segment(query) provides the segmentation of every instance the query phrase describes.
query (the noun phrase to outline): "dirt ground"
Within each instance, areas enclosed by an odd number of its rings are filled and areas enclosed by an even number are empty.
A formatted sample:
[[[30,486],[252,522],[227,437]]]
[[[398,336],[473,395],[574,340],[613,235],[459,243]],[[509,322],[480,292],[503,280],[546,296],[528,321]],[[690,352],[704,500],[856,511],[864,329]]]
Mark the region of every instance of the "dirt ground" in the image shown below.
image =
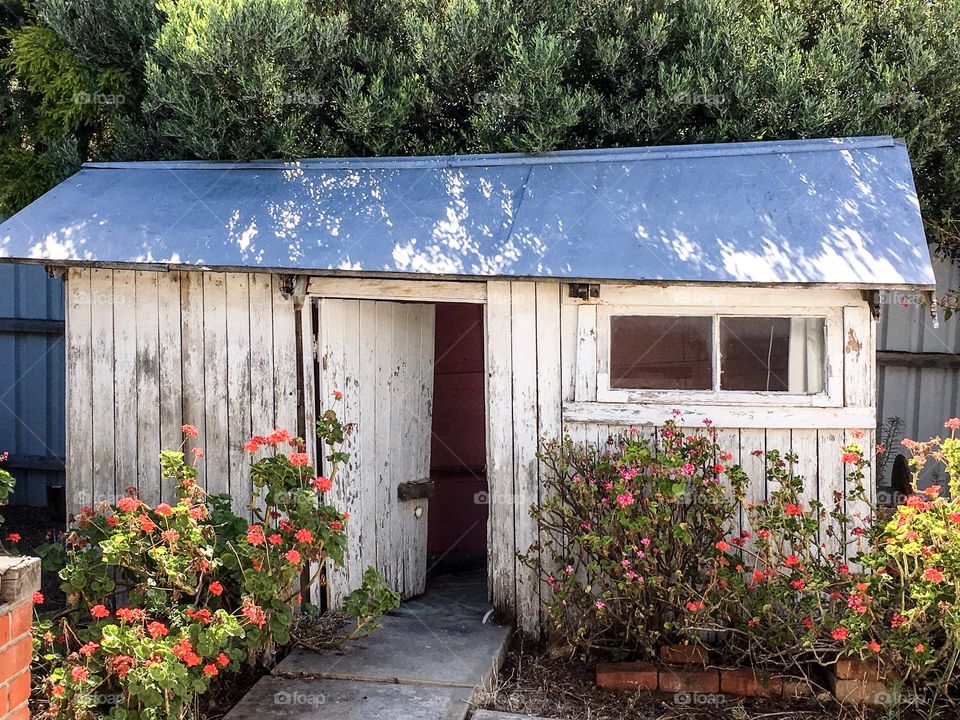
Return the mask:
[[[498,685],[491,694],[481,699],[480,708],[565,720],[936,720],[960,717],[960,707],[938,703],[934,706],[919,707],[917,703],[904,703],[888,710],[869,710],[841,707],[828,699],[779,701],[743,699],[730,696],[651,693],[647,692],[623,693],[600,690],[595,683],[595,664],[575,657],[551,658],[545,647],[519,643],[510,651],[499,677]]]

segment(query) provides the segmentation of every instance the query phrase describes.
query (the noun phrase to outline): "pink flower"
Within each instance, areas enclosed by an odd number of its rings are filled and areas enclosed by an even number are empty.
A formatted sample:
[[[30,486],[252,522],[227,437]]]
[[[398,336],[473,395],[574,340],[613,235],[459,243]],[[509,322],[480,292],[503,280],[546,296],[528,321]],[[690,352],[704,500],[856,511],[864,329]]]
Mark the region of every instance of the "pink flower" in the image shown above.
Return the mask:
[[[85,667],[81,666],[75,666],[71,671],[71,677],[73,681],[78,683],[83,682],[89,678],[89,671]]]
[[[204,451],[202,448],[194,447],[191,451],[196,460],[201,460],[204,456]]]
[[[302,528],[295,533],[295,537],[297,541],[304,543],[309,543],[313,541],[313,536],[311,531],[305,528]]]
[[[948,420],[944,423],[944,427],[956,431],[954,430],[960,429],[960,418],[955,417]]]
[[[102,619],[110,616],[110,611],[102,604],[98,604],[91,607],[91,616],[96,619]]]
[[[265,541],[264,531],[262,527],[258,525],[249,525],[246,536],[247,541],[252,545],[257,546],[263,545]]]
[[[617,504],[621,507],[625,507],[633,505],[636,502],[634,497],[631,493],[628,492],[620,494],[616,497]]]
[[[42,605],[45,601],[44,595],[38,591],[34,591],[32,594],[32,600],[35,605]]]
[[[601,600],[597,600],[595,603],[595,607],[599,610],[603,610],[605,607],[605,603]]]
[[[188,424],[183,424],[182,427],[182,431],[184,435],[188,437],[195,438],[199,436],[199,430],[195,426]]]
[[[695,468],[691,463],[686,463],[680,468],[680,472],[685,475],[693,475],[695,472]]]
[[[299,467],[306,466],[309,462],[309,457],[307,453],[301,452],[296,452],[298,453],[293,453],[289,456],[289,460],[292,465]]]
[[[119,499],[117,503],[117,506],[121,511],[128,512],[136,510],[140,506],[140,501],[132,497],[126,496]]]

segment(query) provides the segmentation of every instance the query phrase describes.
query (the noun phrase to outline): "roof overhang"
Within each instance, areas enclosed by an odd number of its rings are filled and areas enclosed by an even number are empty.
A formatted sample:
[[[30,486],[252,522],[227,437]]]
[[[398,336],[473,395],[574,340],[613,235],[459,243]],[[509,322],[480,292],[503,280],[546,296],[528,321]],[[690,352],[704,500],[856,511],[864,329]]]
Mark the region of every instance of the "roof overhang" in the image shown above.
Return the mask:
[[[12,261],[143,269],[206,269],[365,277],[410,277],[479,280],[502,278],[669,284],[933,289],[935,281],[905,145],[886,137],[557,152],[540,155],[504,155],[234,163],[160,162],[91,164],[0,225],[0,258]]]

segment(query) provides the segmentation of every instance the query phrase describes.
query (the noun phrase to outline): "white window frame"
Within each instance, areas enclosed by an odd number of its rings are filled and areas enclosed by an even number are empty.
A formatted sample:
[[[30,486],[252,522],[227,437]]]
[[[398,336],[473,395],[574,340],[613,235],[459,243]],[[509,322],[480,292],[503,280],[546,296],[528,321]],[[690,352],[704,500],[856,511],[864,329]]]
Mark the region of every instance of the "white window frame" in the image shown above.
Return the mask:
[[[805,407],[840,407],[843,403],[843,339],[842,310],[838,308],[812,307],[735,307],[721,309],[715,306],[664,306],[604,305],[597,307],[597,401],[611,403],[687,404]],[[736,391],[720,390],[720,350],[719,321],[720,317],[824,317],[824,391],[814,394],[804,394],[770,391]],[[627,389],[610,387],[610,366],[611,316],[627,316],[712,317],[713,365],[713,390],[655,389]]]

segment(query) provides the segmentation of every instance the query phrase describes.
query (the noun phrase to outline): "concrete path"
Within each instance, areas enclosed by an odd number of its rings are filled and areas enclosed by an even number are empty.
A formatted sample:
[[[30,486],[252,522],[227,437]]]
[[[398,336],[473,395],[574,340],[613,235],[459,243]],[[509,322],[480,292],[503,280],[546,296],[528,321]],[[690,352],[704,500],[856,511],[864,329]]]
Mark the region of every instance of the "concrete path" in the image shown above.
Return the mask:
[[[406,603],[383,619],[383,627],[367,638],[348,644],[343,651],[318,654],[295,650],[280,663],[273,677],[264,677],[228,715],[226,720],[268,720],[281,717],[296,720],[367,720],[378,718],[397,720],[465,720],[475,692],[492,686],[509,644],[512,628],[482,622],[490,614],[484,578],[447,576],[430,583],[426,594]]]

